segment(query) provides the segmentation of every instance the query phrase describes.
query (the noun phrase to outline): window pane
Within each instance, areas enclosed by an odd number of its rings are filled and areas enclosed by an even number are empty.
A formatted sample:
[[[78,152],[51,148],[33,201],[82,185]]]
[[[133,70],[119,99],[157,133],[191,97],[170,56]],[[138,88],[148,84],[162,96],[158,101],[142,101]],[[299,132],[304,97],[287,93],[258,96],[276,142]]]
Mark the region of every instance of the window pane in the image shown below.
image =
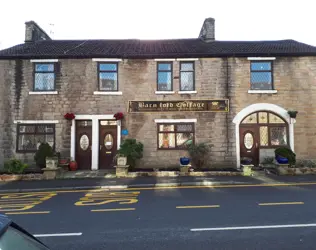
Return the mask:
[[[260,71],[258,70],[263,71],[270,71],[271,69],[271,62],[252,62],[251,65],[251,70]]]
[[[285,123],[281,118],[271,113],[269,113],[269,123],[280,124]]]
[[[193,88],[194,83],[193,76],[194,78],[194,73],[192,72],[182,72],[180,73],[181,75],[180,81],[181,86],[180,84],[180,90],[183,91],[188,90],[186,91],[194,90],[194,86]]]
[[[117,64],[99,64],[99,67],[100,71],[117,71]]]
[[[183,71],[193,71],[193,63],[181,63],[180,66],[181,64],[180,68],[181,66],[180,70]]]
[[[43,91],[50,90],[54,90],[54,84],[55,74],[53,73],[35,73],[35,90],[45,90]]]
[[[178,124],[177,127],[177,132],[193,132],[193,125],[191,124]]]
[[[257,123],[257,113],[254,113],[245,118],[243,122],[241,123],[250,123],[252,124]]]
[[[35,142],[35,137],[34,135],[24,134],[23,135],[19,135],[18,144],[18,150],[31,151],[36,151],[37,146]]]
[[[268,127],[266,126],[261,126],[260,129],[260,145],[263,146],[268,146]]]
[[[158,147],[163,149],[164,148],[175,148],[175,134],[173,133],[159,133],[159,143]]]
[[[54,64],[36,64],[35,67],[35,71],[38,72],[49,71],[53,72],[54,70]]]
[[[259,123],[268,123],[268,116],[266,112],[260,112],[258,113]]]
[[[109,91],[113,90],[116,91],[118,90],[117,83],[117,73],[99,73],[100,81],[100,90]]]
[[[171,63],[159,63],[158,66],[158,70],[167,70],[171,71]]]
[[[270,131],[271,145],[286,145],[287,143],[287,138],[286,127],[270,127]]]
[[[251,88],[254,90],[271,90],[272,88],[272,77],[270,72],[252,72],[251,75]]]
[[[35,125],[20,125],[19,128],[19,132],[22,133],[35,133]]]
[[[185,148],[190,144],[193,142],[193,133],[177,133],[177,148]]]
[[[163,125],[159,125],[159,131],[163,132],[164,131],[174,131],[174,125],[165,124]]]
[[[167,90],[167,91],[172,89],[171,86],[171,72],[159,72],[158,75],[158,90],[162,91]]]

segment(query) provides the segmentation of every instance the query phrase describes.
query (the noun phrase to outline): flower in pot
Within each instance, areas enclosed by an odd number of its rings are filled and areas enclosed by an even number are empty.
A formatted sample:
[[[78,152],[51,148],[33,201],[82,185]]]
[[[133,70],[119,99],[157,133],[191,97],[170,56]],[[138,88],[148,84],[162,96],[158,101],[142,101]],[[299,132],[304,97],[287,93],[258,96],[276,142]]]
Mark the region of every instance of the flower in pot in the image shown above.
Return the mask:
[[[180,160],[180,164],[182,165],[186,165],[184,166],[189,165],[190,161],[190,158],[186,157],[181,157]]]
[[[114,114],[114,118],[117,120],[122,120],[124,118],[124,114],[121,112],[116,112],[118,113]]]
[[[69,169],[72,171],[76,171],[78,168],[77,162],[75,160],[71,160],[69,163]]]
[[[64,116],[65,119],[67,120],[71,120],[75,119],[75,115],[72,113],[66,113]]]
[[[297,115],[298,111],[290,110],[289,109],[288,113],[290,117],[290,118],[294,118],[295,119]]]
[[[246,157],[242,157],[241,160],[241,164],[244,165],[251,165],[252,163],[252,158]]]

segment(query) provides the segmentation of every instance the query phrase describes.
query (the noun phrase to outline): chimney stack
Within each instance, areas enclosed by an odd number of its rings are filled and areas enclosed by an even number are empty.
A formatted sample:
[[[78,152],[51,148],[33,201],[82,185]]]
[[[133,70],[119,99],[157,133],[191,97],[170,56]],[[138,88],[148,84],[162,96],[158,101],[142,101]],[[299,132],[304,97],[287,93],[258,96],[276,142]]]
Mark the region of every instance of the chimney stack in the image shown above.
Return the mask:
[[[215,19],[213,18],[206,18],[201,29],[199,36],[199,38],[205,41],[206,42],[210,42],[215,40]]]
[[[43,40],[52,40],[44,30],[38,25],[33,21],[29,21],[25,23],[25,42],[33,42]]]

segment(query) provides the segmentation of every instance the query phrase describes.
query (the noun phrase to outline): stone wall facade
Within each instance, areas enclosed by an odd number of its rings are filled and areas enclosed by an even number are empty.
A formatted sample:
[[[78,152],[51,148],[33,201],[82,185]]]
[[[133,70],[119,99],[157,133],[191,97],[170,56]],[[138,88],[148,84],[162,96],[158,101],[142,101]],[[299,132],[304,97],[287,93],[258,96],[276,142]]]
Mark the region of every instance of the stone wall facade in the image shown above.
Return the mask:
[[[157,79],[157,62],[153,60],[138,60],[126,59],[119,62],[118,79],[118,86],[123,95],[97,95],[93,93],[98,90],[97,63],[91,59],[59,59],[56,76],[56,89],[59,94],[32,94],[34,80],[33,75],[33,63],[29,60],[14,60],[0,61],[0,80],[1,84],[0,121],[0,164],[8,158],[15,157],[31,162],[34,154],[16,153],[17,126],[13,121],[20,120],[58,120],[56,127],[56,150],[66,156],[70,156],[71,138],[71,124],[62,117],[66,112],[88,115],[113,114],[117,112],[122,112],[126,115],[121,128],[128,129],[129,135],[121,138],[135,138],[144,144],[144,157],[139,166],[146,167],[167,167],[178,165],[180,156],[187,155],[187,151],[179,150],[157,150],[157,126],[154,119],[197,119],[195,130],[195,142],[206,142],[212,146],[208,166],[236,166],[236,146],[234,117],[243,109],[249,105],[256,103],[270,103],[278,105],[286,109],[294,109],[299,112],[295,126],[295,150],[300,157],[316,158],[316,149],[315,125],[316,111],[314,101],[316,94],[316,57],[308,57],[288,58],[284,57],[275,59],[273,72],[275,88],[279,91],[275,94],[249,94],[250,68],[248,58],[208,58],[195,61],[195,78],[196,94],[179,94],[179,61],[173,61],[173,94],[156,94]],[[129,100],[192,100],[195,99],[230,99],[230,111],[214,113],[210,112],[194,112],[142,113],[134,114],[126,112]]]

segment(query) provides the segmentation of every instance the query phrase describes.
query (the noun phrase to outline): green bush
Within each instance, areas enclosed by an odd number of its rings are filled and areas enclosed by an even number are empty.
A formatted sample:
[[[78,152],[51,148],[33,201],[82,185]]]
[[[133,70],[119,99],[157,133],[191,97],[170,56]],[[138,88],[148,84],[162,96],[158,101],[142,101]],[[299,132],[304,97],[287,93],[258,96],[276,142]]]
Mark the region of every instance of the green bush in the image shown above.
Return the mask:
[[[198,144],[192,144],[188,145],[188,151],[191,158],[191,160],[193,164],[196,168],[202,168],[204,165],[205,167],[206,159],[206,158],[210,150],[210,146],[204,143],[200,143]]]
[[[4,163],[4,169],[9,173],[15,174],[19,174],[23,173],[23,172],[28,166],[28,165],[17,159],[10,159]]]
[[[46,157],[53,157],[55,155],[52,147],[47,143],[41,143],[41,144],[36,152],[34,156],[34,159],[36,163],[36,165],[42,168],[45,168],[46,164]]]
[[[290,148],[286,147],[280,147],[276,149],[275,150],[275,156],[276,156],[280,155],[279,156],[287,158],[289,160],[289,164],[291,165],[295,165],[296,161],[296,155]]]
[[[136,139],[125,139],[121,145],[120,144],[120,149],[118,150],[118,154],[127,157],[127,166],[128,164],[130,169],[131,169],[135,168],[137,159],[141,159],[143,156],[143,149],[144,147],[142,143],[140,142],[136,142]]]

